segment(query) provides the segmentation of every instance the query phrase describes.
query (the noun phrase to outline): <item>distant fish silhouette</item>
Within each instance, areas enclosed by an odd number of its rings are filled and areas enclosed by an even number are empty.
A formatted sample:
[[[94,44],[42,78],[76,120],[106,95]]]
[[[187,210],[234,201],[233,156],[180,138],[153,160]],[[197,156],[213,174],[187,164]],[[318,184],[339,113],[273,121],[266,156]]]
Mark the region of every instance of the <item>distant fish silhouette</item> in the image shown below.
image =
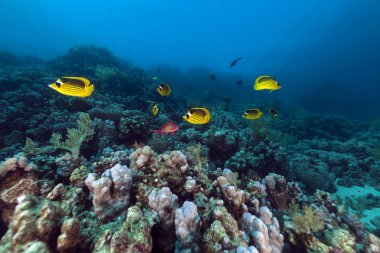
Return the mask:
[[[274,118],[278,118],[278,114],[277,110],[272,107],[270,107],[269,111],[273,119]]]
[[[239,80],[235,82],[236,85],[241,86],[243,82],[241,81],[243,80]]]
[[[223,97],[222,100],[227,103],[230,103],[231,101],[231,99],[227,97]]]
[[[216,78],[216,77],[215,73],[210,73],[209,77],[211,80],[215,80]]]
[[[243,58],[241,57],[235,59],[230,63],[230,67],[234,67],[237,63],[239,61]]]

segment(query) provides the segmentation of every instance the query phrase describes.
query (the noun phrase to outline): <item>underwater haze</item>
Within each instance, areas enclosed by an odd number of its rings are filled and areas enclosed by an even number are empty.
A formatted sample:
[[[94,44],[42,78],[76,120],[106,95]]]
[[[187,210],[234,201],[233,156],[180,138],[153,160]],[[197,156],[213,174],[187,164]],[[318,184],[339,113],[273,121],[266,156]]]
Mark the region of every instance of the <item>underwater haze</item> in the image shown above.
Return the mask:
[[[51,59],[66,52],[70,48],[79,44],[92,44],[106,47],[118,57],[126,59],[143,68],[160,65],[166,65],[177,68],[184,73],[193,68],[203,68],[207,71],[216,73],[237,75],[244,79],[244,87],[236,87],[232,81],[221,81],[212,89],[222,97],[224,91],[231,94],[236,101],[249,101],[257,98],[251,93],[254,80],[257,76],[265,74],[275,76],[285,88],[281,94],[275,95],[286,105],[293,107],[301,106],[316,112],[337,113],[356,118],[369,119],[379,116],[380,102],[378,98],[380,74],[380,20],[377,16],[380,10],[380,2],[375,0],[360,1],[352,0],[320,1],[252,1],[248,0],[230,1],[223,0],[207,1],[147,1],[74,1],[21,0],[9,1],[5,0],[0,2],[0,49],[7,50],[19,55],[32,55],[45,59]],[[238,57],[242,57],[241,62],[234,68],[229,68],[229,62]],[[196,87],[201,80],[193,79],[197,72],[186,75]],[[184,81],[173,79],[180,85]]]

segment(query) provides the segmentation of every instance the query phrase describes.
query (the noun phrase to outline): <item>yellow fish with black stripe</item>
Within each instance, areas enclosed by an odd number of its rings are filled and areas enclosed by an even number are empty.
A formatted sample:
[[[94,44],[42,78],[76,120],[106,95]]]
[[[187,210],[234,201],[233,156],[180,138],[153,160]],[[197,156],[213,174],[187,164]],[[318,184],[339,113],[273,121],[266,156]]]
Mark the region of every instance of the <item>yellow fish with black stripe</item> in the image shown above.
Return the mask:
[[[56,82],[49,85],[49,87],[57,91],[62,94],[69,96],[86,97],[90,96],[94,90],[94,86],[88,79],[81,77],[60,77]]]
[[[270,93],[274,91],[274,90],[278,90],[282,88],[281,87],[277,80],[270,76],[264,75],[265,76],[261,76],[256,79],[254,85],[254,90],[269,90]]]
[[[165,83],[160,83],[159,87],[156,89],[158,93],[162,96],[169,96],[171,93],[171,89],[169,85]]]
[[[209,111],[205,108],[193,108],[189,110],[186,115],[183,116],[184,119],[190,123],[195,124],[206,124],[210,121],[211,117],[211,115]]]
[[[244,118],[251,120],[259,119],[262,115],[262,111],[258,109],[249,109],[245,111],[245,113],[241,116]]]
[[[158,105],[155,103],[154,102],[152,109],[152,115],[155,116],[158,114],[159,110]]]

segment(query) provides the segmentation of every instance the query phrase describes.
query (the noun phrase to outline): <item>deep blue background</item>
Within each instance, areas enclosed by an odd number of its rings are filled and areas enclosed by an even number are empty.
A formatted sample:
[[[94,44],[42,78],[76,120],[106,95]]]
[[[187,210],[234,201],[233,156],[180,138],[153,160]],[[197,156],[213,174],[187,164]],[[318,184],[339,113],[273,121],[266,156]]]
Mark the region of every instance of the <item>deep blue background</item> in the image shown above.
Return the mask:
[[[380,1],[376,0],[307,0],[290,1],[278,0],[207,0],[123,0],[93,1],[67,0],[63,1],[43,0],[0,0],[0,50],[8,50],[21,55],[33,55],[47,59],[51,59],[77,44],[94,44],[107,47],[119,57],[130,60],[134,65],[149,69],[162,65],[162,77],[166,77],[180,94],[202,99],[205,93],[218,97],[227,96],[232,98],[233,104],[251,102],[261,98],[278,99],[288,106],[301,106],[314,111],[326,113],[333,112],[364,119],[378,117],[380,109]],[[282,90],[271,94],[254,92],[252,86],[254,79],[263,73],[275,76],[283,86]],[[233,68],[229,68],[230,61],[239,56],[244,58]],[[207,78],[209,70],[217,73],[217,79],[214,83]],[[234,81],[241,78],[245,81],[243,88],[236,86]],[[190,85],[194,89],[185,89]]]

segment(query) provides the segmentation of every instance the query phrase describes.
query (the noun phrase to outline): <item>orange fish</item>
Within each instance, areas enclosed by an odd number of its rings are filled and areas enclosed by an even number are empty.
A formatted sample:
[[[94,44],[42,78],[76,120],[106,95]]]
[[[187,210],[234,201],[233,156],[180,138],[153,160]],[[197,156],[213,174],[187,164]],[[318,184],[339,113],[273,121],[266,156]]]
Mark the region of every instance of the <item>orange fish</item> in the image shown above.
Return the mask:
[[[171,134],[173,135],[179,128],[179,126],[174,124],[173,121],[171,121],[167,123],[163,124],[160,130],[151,130],[156,133],[159,138],[161,134]]]

